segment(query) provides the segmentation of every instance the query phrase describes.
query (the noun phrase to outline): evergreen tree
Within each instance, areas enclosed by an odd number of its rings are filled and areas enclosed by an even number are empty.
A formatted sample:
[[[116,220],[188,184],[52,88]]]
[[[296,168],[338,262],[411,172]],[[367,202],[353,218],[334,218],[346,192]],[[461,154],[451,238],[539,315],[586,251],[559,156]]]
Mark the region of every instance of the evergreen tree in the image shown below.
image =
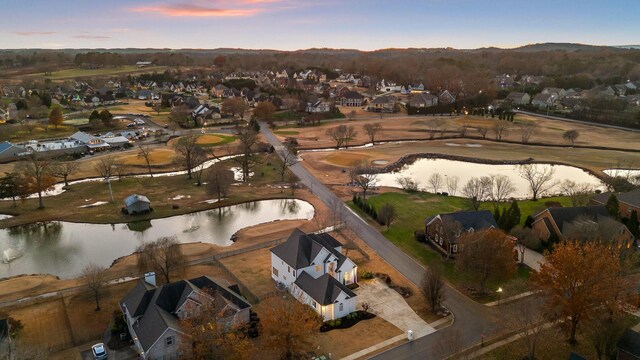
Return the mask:
[[[638,220],[638,215],[636,210],[633,210],[630,215],[629,222],[628,220],[627,226],[632,234],[633,234],[635,238],[640,236],[640,223]]]
[[[521,214],[517,201],[514,200],[511,204],[507,212],[507,216],[508,220],[506,221],[507,225],[504,229],[507,233],[508,232],[513,228],[519,224],[521,219]]]
[[[613,194],[611,194],[605,205],[609,213],[613,218],[618,219],[620,218],[619,209],[619,203],[617,197]]]

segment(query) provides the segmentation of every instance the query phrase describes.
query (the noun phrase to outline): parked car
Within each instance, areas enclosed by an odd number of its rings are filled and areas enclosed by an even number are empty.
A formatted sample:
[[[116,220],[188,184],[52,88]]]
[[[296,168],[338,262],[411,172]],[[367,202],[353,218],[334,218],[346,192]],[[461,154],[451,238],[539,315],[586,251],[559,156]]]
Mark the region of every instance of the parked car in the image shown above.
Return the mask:
[[[108,354],[107,353],[106,348],[103,343],[99,343],[92,346],[92,353],[94,357],[95,360],[103,360],[108,358]]]

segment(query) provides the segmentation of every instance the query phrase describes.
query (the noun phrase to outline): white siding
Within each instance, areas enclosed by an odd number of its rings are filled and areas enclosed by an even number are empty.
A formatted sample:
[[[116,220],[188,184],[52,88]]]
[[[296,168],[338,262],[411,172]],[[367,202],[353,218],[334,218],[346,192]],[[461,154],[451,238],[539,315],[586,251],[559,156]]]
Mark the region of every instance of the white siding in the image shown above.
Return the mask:
[[[355,311],[356,309],[356,297],[354,297],[347,299],[347,295],[343,292],[342,292],[333,305],[333,319],[341,318]],[[342,304],[342,311],[340,311],[340,304]],[[326,314],[325,317],[326,319]]]
[[[272,278],[277,282],[282,282],[285,286],[289,287],[296,279],[293,275],[294,269],[290,268],[286,263],[277,256],[271,252],[272,260],[271,262],[272,266],[271,272]],[[274,274],[274,267],[277,271],[278,275]]]

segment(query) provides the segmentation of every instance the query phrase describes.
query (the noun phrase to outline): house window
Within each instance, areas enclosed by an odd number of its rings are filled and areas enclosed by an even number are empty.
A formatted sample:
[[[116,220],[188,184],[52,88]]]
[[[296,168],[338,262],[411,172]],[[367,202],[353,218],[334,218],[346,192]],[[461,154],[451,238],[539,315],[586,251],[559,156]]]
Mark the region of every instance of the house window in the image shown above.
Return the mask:
[[[340,303],[339,306],[339,311],[342,312],[343,310],[343,303]]]
[[[318,272],[322,271],[321,270],[321,265],[316,265],[315,267],[315,271]]]
[[[287,268],[287,272],[290,273],[291,271],[289,270],[291,270],[289,265]]]
[[[318,308],[317,307],[317,303],[315,301],[311,301],[311,304],[314,309]]]
[[[455,243],[453,246],[453,252],[456,253],[458,249],[457,245]]]
[[[295,269],[293,272],[293,276],[296,277],[296,272]]]
[[[174,345],[173,344],[173,337],[171,336],[169,336],[165,338],[165,345],[168,346]]]
[[[278,272],[278,268],[277,270],[274,266],[272,270],[273,272],[273,273],[276,277],[279,276]]]

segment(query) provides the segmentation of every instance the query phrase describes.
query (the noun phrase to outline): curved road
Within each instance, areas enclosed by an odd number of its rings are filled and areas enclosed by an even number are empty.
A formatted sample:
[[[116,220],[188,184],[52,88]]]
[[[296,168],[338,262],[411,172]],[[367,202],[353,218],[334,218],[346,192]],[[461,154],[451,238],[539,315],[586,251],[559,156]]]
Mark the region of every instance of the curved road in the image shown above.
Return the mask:
[[[445,306],[455,315],[455,321],[453,325],[424,337],[402,345],[377,355],[375,359],[403,359],[428,358],[440,359],[452,355],[452,353],[480,343],[482,336],[488,338],[497,335],[500,330],[499,324],[501,320],[497,310],[474,302],[447,284],[445,291]],[[418,287],[424,271],[424,267],[389,241],[378,231],[350,210],[336,195],[299,163],[290,166],[291,171],[320,199],[331,209],[333,204],[340,204],[345,215],[345,223],[353,231],[387,262]],[[261,123],[261,132],[280,156],[288,151],[272,132],[266,123]]]

